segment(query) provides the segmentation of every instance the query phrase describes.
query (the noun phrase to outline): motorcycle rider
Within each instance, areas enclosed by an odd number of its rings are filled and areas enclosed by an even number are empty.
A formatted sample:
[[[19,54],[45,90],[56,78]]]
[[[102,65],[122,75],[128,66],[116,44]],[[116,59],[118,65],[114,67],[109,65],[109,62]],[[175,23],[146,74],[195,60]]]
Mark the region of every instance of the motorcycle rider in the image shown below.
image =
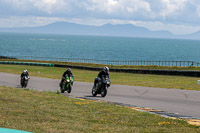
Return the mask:
[[[29,77],[29,74],[27,70],[24,70],[21,74],[21,80],[25,75],[25,77]]]
[[[105,66],[102,71],[101,70],[96,78],[95,77],[94,83],[94,87],[96,87],[96,83],[101,82],[99,81],[105,80],[106,77],[110,78],[109,77],[109,68],[106,66]]]
[[[72,77],[74,79],[73,73],[71,72],[71,68],[67,68],[67,70],[63,73],[60,85],[61,88],[63,83],[63,82],[66,78],[66,76]],[[73,85],[73,82],[72,83]]]

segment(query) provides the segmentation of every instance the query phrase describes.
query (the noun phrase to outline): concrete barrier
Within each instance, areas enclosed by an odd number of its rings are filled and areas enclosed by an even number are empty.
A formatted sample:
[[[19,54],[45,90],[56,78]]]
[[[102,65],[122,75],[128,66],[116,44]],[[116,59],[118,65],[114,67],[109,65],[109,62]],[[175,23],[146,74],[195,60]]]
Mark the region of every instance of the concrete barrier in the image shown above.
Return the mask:
[[[110,69],[111,71],[120,72],[136,73],[139,74],[149,74],[164,75],[168,75],[183,76],[198,77],[200,77],[200,71],[191,71],[175,70],[162,70],[146,69]]]
[[[78,69],[87,70],[98,71],[102,70],[102,68],[94,67],[80,66],[67,65],[61,64],[54,64],[54,67],[60,67],[67,68],[68,67]]]
[[[0,61],[0,64],[7,64],[20,65],[29,65],[38,66],[42,66],[53,67],[53,64],[47,63],[31,62],[22,62],[8,61]]]
[[[200,77],[200,71],[191,71],[175,70],[162,70],[146,69],[122,69],[114,68],[110,68],[110,72],[122,72],[129,73],[146,74],[150,74],[163,75],[167,75],[182,76],[199,77]],[[79,69],[86,70],[99,71],[103,69],[103,68],[92,67],[80,66],[65,65],[63,64],[54,64],[54,67],[62,67],[67,68],[67,67]]]
[[[172,70],[162,70],[146,69],[122,69],[114,68],[110,68],[110,72],[122,72],[129,73],[146,74],[150,74],[163,75],[167,75],[182,76],[199,77],[200,77],[200,71],[194,71]],[[5,61],[0,61],[0,64],[6,64],[23,65],[30,65],[39,66],[56,67],[60,67],[67,68],[67,67],[79,69],[86,70],[99,71],[103,69],[103,68],[94,67],[80,66],[67,65],[61,64],[54,64],[46,63],[30,62],[21,62]]]

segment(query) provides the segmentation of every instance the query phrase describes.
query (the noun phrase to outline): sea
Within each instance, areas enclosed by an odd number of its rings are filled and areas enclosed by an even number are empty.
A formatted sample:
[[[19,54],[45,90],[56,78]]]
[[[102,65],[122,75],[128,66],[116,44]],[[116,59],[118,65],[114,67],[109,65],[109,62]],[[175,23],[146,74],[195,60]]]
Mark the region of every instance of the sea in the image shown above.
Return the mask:
[[[0,33],[0,56],[17,57],[29,56],[34,57],[60,58],[73,58],[86,59],[105,60],[128,61],[146,60],[155,61],[191,61],[200,62],[200,40],[172,39],[150,38],[140,38],[128,37],[94,36],[77,35],[47,34],[37,34],[15,33]]]

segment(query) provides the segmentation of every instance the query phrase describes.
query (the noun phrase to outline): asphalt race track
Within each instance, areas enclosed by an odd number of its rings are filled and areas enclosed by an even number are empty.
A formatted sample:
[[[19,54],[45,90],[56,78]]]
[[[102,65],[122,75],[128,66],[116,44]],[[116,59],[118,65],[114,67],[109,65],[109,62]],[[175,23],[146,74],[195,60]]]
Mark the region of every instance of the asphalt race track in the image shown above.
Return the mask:
[[[70,94],[65,93],[65,95],[68,95],[80,97],[91,99],[101,100],[118,103],[127,105],[132,106],[143,107],[150,108],[167,112],[170,114],[177,115],[183,117],[192,117],[200,119],[200,91],[187,90],[171,89],[162,88],[142,87],[136,86],[116,85],[112,85],[108,90],[107,96],[103,98],[98,95],[96,97],[92,97],[91,90],[93,83],[79,82],[75,81],[72,90]],[[60,80],[51,79],[35,77],[31,77],[27,88],[36,90],[41,91],[52,91],[54,92],[59,91],[59,84]],[[10,87],[21,88],[20,83],[20,75],[4,73],[0,72],[0,86],[6,86]]]

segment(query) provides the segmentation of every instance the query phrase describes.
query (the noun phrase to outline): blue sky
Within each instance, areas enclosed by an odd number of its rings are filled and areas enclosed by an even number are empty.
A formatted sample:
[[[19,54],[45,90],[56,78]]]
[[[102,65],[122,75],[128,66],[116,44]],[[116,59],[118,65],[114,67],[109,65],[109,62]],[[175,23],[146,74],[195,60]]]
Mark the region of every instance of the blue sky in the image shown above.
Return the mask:
[[[175,34],[185,34],[195,32],[200,30],[200,0],[0,0],[0,27],[29,27],[45,25],[51,23],[59,21],[74,22],[74,23],[90,25],[102,25],[106,23],[117,24],[133,24],[133,25],[145,27],[153,31],[158,30],[167,30]]]

